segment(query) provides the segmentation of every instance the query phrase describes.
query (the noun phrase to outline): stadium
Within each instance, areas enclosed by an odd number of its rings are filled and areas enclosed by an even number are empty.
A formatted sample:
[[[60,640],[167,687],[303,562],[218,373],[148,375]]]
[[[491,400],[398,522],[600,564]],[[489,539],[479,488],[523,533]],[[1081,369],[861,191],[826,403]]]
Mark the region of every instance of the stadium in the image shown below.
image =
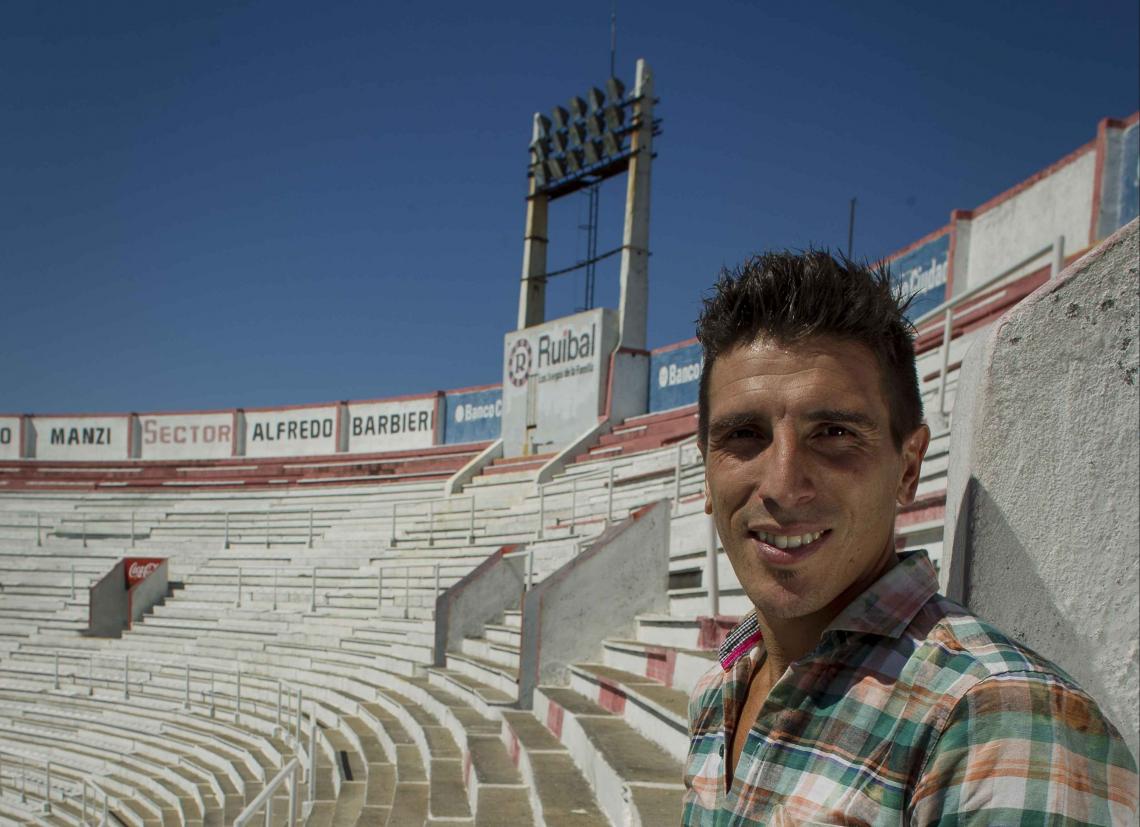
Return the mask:
[[[703,509],[704,471],[696,440],[701,348],[693,338],[649,348],[646,329],[655,94],[651,68],[642,60],[628,89],[616,82],[534,119],[517,328],[503,333],[501,382],[411,395],[269,408],[0,416],[0,824],[283,825],[663,825],[677,822],[688,739],[687,695],[749,603]],[[1074,563],[1054,551],[1092,533],[1112,548],[1137,549],[1137,157],[1140,111],[1090,124],[1088,141],[1015,186],[967,210],[887,258],[894,280],[909,293],[922,398],[932,436],[914,503],[898,514],[896,546],[929,550],[946,592],[1064,666],[1087,687],[1137,752],[1137,561],[1134,553]],[[619,304],[548,320],[544,306],[548,202],[613,176],[627,179]],[[1061,476],[1078,493],[1097,486],[1113,504],[1100,512],[1057,490]]]

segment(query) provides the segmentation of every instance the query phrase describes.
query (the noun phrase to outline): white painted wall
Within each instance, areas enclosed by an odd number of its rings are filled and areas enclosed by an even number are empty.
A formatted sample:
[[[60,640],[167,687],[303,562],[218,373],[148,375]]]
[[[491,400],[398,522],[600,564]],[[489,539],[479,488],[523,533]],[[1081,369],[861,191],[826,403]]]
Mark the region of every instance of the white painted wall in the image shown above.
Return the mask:
[[[245,412],[245,455],[251,457],[300,456],[334,454],[337,450],[337,433],[338,405],[328,405],[299,408]]]
[[[147,414],[138,416],[138,458],[150,460],[203,459],[223,459],[233,456],[235,419],[232,412],[196,414]]]
[[[0,460],[19,459],[21,450],[20,441],[21,437],[20,416],[0,416]]]
[[[432,397],[386,402],[348,403],[347,444],[348,451],[355,453],[370,452],[381,452],[429,447],[433,445],[436,399]]]
[[[973,218],[967,240],[959,233],[957,244],[960,251],[966,243],[966,284],[962,284],[962,270],[955,269],[955,292],[960,292],[982,283],[1052,242],[1059,234],[1064,236],[1067,256],[1088,246],[1092,211],[1096,153],[1091,147],[1083,155],[1014,196]],[[1035,263],[1012,275],[1020,275],[1047,265],[1051,259],[1046,253]]]
[[[1140,445],[1136,436],[1140,413],[1140,354],[1136,333],[1138,313],[1137,221],[1132,222],[1056,281],[1046,285],[1009,312],[967,356],[963,366],[953,424],[947,490],[944,589],[976,613],[1064,668],[1098,701],[1136,754],[1140,746],[1140,605],[1136,599],[1140,584]]]
[[[43,460],[65,460],[86,461],[127,459],[129,455],[129,415],[111,416],[37,416],[29,418],[31,457]]]

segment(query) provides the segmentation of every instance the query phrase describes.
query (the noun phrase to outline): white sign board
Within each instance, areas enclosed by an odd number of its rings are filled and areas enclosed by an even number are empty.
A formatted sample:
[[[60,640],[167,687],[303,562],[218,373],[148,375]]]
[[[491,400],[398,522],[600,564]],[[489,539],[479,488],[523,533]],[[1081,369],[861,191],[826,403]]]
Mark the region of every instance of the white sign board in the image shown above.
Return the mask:
[[[595,424],[604,407],[609,360],[618,338],[617,314],[613,309],[599,308],[507,334],[504,341],[502,436],[505,456],[557,451]]]
[[[337,453],[338,427],[338,405],[269,410],[245,411],[245,456],[252,457],[328,455]]]
[[[231,457],[234,453],[235,417],[232,412],[195,414],[143,414],[138,417],[138,436],[139,458],[151,460],[184,459],[222,459]]]
[[[42,460],[71,460],[82,461],[127,459],[129,455],[129,415],[113,416],[38,416],[30,418],[31,445],[32,457]]]
[[[431,447],[434,443],[436,396],[423,398],[384,402],[348,402],[348,450],[353,453],[380,452]]]
[[[0,459],[19,459],[21,450],[21,418],[17,416],[1,416],[0,421]]]

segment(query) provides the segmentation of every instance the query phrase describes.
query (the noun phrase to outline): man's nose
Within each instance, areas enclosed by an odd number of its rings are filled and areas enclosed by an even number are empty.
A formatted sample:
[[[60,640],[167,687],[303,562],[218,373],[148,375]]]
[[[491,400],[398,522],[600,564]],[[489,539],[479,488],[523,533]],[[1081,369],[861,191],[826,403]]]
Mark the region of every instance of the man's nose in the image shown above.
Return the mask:
[[[815,495],[807,449],[799,441],[794,433],[776,432],[768,446],[758,457],[759,464],[756,493],[763,501],[770,514],[780,510],[792,510],[809,502]]]

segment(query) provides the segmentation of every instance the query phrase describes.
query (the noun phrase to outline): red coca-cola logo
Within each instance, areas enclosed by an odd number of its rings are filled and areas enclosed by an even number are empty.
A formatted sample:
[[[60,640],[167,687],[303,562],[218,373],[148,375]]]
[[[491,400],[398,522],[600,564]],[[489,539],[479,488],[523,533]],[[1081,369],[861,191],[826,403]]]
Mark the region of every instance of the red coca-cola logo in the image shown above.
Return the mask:
[[[127,585],[128,588],[152,574],[166,558],[125,558],[124,560]]]

